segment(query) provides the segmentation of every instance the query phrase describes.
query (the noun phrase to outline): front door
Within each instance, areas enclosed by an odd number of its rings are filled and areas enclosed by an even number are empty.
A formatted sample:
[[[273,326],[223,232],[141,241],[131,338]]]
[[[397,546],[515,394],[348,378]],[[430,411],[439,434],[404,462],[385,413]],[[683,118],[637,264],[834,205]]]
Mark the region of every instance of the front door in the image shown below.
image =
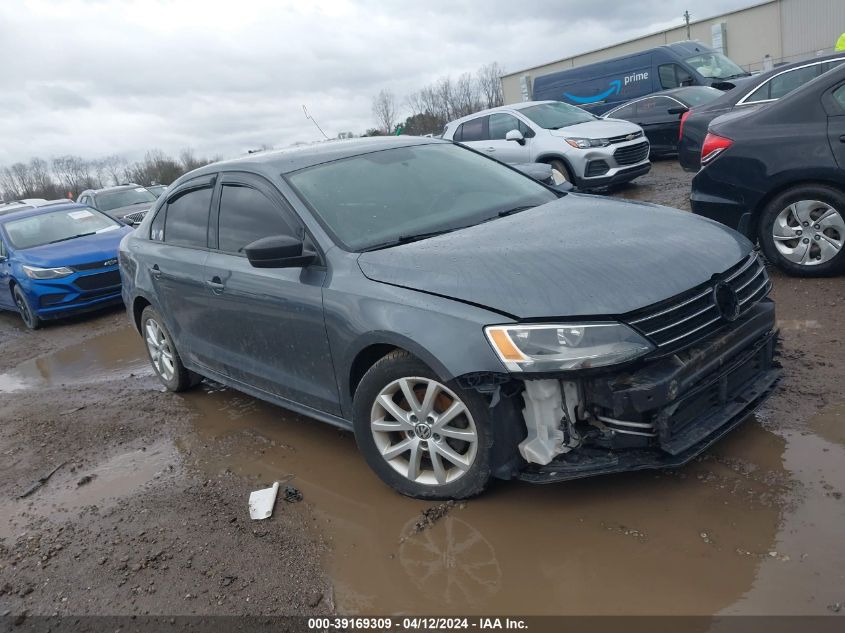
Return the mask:
[[[835,89],[825,97],[825,108],[828,113],[828,136],[831,149],[840,168],[845,170],[845,84]]]
[[[2,235],[0,235],[0,307],[7,308],[14,308],[14,303],[11,292],[11,265],[8,258],[10,254],[4,242]]]
[[[253,268],[243,253],[244,247],[260,238],[277,235],[289,235],[308,240],[303,225],[275,187],[257,175],[233,172],[222,176],[218,212],[212,215],[212,239],[217,241],[205,265],[205,278],[212,331],[210,339],[214,348],[214,369],[236,380],[283,398],[331,414],[340,415],[339,398],[323,315],[322,288],[327,270],[319,263],[303,268]]]
[[[481,145],[482,150],[502,162],[513,164],[527,163],[531,162],[530,149],[531,138],[523,138],[522,143],[515,141],[506,141],[506,134],[513,130],[517,130],[525,136],[526,126],[515,117],[506,113],[494,113],[489,116],[489,140]]]

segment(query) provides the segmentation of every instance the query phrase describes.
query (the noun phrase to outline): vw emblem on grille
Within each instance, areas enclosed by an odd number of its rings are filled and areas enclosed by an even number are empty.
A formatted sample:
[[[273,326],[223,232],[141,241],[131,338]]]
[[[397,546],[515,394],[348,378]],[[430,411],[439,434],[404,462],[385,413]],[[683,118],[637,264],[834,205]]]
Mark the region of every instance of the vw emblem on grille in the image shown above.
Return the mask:
[[[113,266],[113,265],[117,264],[118,260],[116,259],[110,259],[103,262],[103,267]]]
[[[715,284],[713,291],[714,302],[722,317],[729,322],[735,321],[739,317],[740,311],[740,305],[739,300],[734,290],[727,284],[723,282],[719,282]]]

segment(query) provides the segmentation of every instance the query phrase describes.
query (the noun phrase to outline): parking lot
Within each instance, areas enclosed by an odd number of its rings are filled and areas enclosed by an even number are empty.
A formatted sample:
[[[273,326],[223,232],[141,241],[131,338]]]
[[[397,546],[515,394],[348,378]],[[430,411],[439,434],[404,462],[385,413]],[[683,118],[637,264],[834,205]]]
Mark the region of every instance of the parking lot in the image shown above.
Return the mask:
[[[711,614],[716,613],[824,614],[845,609],[845,557],[841,529],[845,516],[845,438],[844,277],[798,280],[771,269],[780,330],[783,382],[762,410],[691,465],[678,470],[628,474],[547,486],[498,481],[482,497],[460,504],[433,504],[401,497],[377,480],[358,454],[351,435],[210,383],[180,396],[164,392],[150,369],[141,340],[120,309],[58,323],[36,332],[25,330],[16,314],[0,312],[0,445],[3,457],[0,472],[0,605],[5,612],[37,614],[130,613],[200,614],[351,613]],[[648,175],[609,195],[688,209],[689,177],[672,161],[659,161]],[[302,491],[302,502],[279,502],[273,519],[251,523],[247,510],[248,492],[278,479]],[[58,466],[56,473],[24,499],[17,498]]]

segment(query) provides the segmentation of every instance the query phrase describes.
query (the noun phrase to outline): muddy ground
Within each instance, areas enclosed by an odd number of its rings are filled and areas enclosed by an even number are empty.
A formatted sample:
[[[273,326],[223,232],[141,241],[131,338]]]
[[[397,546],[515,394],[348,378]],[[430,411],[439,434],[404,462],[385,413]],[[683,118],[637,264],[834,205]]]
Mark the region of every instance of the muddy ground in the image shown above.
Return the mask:
[[[440,507],[400,497],[381,484],[361,460],[350,435],[210,383],[183,395],[164,393],[151,375],[140,341],[119,310],[54,324],[35,334],[24,330],[14,314],[0,315],[0,614],[171,614],[323,613],[694,614],[732,613],[845,614],[845,353],[845,278],[810,280],[787,278],[772,270],[781,331],[784,381],[763,409],[694,464],[675,471],[615,476],[551,486],[498,482],[481,499]],[[689,176],[664,160],[647,176],[612,195],[688,208]],[[273,518],[256,523],[248,520],[247,493],[275,480],[288,481],[304,493],[301,503],[278,502]],[[58,465],[55,475],[25,499],[16,498]]]

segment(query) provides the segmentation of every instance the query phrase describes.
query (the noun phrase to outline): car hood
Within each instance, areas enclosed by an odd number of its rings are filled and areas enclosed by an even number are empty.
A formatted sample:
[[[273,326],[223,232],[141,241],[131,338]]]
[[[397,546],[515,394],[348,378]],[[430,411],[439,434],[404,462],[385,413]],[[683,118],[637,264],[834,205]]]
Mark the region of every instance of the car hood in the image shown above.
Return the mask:
[[[556,130],[549,130],[551,135],[559,137],[592,138],[591,139],[607,138],[625,135],[631,133],[640,131],[642,129],[637,125],[627,121],[616,119],[600,119],[600,120],[581,123],[569,126]]]
[[[596,196],[570,194],[561,199],[527,211],[421,241],[359,255],[359,267],[369,279],[479,305],[519,319],[619,315],[662,301],[703,283],[732,267],[751,251],[752,245],[744,237],[720,224],[689,213],[649,204],[616,201]]]
[[[17,256],[21,263],[42,267],[72,266],[117,258],[119,244],[122,238],[133,230],[129,227],[122,226],[114,230],[61,242],[31,248],[18,251]]]

